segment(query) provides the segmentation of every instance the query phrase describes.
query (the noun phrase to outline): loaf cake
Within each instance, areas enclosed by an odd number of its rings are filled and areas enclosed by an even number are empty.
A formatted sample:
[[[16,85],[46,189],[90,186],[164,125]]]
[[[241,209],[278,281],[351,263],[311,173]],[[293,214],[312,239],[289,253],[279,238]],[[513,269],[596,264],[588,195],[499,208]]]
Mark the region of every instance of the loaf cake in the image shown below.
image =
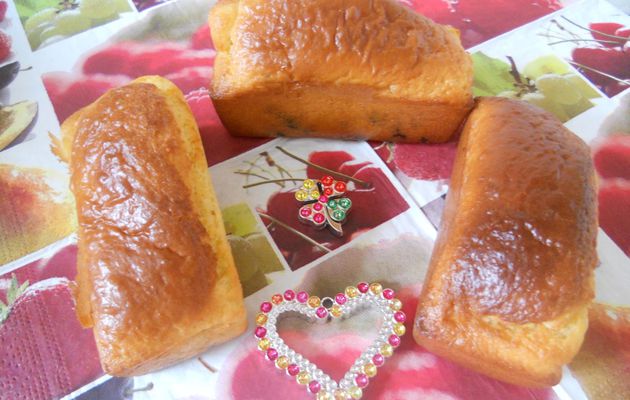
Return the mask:
[[[438,235],[419,302],[414,327],[414,336],[417,342],[431,351],[477,371],[503,381],[529,387],[543,387],[557,384],[561,377],[561,368],[573,358],[581,346],[588,323],[588,307],[594,295],[593,271],[597,261],[596,250],[597,226],[595,176],[588,146],[550,114],[525,102],[501,98],[481,98],[464,126]]]
[[[56,153],[69,162],[72,188],[75,198],[79,225],[78,236],[77,314],[82,325],[93,329],[103,368],[106,373],[119,376],[143,374],[166,366],[204,351],[210,346],[240,335],[247,326],[241,288],[215,195],[213,191],[197,126],[181,92],[170,81],[157,77],[142,77],[123,87],[111,90],[92,104],[74,114],[62,124],[62,140],[57,143]]]
[[[471,108],[473,71],[470,56],[462,49],[457,30],[437,24],[394,0],[220,0],[210,13],[209,22],[216,51],[211,96],[218,115],[231,134],[242,136],[287,136],[382,140],[406,142],[444,142],[454,134]]]

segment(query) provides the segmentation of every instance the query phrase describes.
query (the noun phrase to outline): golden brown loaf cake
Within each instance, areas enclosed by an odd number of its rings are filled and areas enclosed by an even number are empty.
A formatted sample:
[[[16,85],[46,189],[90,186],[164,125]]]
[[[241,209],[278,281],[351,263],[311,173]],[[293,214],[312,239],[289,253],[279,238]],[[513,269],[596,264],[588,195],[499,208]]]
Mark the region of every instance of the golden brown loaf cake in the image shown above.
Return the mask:
[[[437,24],[394,0],[220,0],[210,13],[209,23],[217,52],[211,96],[222,122],[232,134],[244,136],[291,136],[381,140],[411,142],[444,142],[453,135],[472,106],[472,61],[460,44],[458,32],[450,27]]]
[[[593,270],[597,261],[595,244],[597,228],[595,177],[588,146],[550,114],[524,102],[501,98],[481,98],[465,124],[459,145],[441,224],[418,307],[414,328],[414,336],[417,342],[431,351],[492,377],[521,386],[540,387],[557,384],[561,377],[561,367],[570,361],[580,348],[587,326],[588,306],[594,295]]]
[[[216,198],[211,185],[198,128],[181,92],[170,81],[157,77],[142,77],[126,86],[109,91],[91,105],[72,115],[62,126],[62,141],[56,152],[70,161],[71,183],[76,202],[79,225],[78,238],[77,314],[84,327],[93,327],[104,371],[113,375],[137,375],[161,368],[204,351],[210,346],[241,334],[247,326],[241,289]]]

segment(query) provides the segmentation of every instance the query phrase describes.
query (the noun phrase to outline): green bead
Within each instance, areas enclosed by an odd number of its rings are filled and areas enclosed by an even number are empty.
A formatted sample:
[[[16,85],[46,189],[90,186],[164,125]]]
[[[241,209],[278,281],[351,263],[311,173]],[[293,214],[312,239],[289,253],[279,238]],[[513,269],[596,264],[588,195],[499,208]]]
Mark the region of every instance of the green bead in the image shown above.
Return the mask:
[[[339,200],[339,206],[347,210],[350,208],[351,208],[352,204],[351,200],[348,198],[342,198],[340,199]]]
[[[344,220],[346,216],[346,213],[342,210],[335,210],[334,212],[333,210],[332,217],[334,221],[340,222]]]
[[[330,199],[329,201],[328,199],[327,206],[331,209],[336,209],[338,205],[338,203],[336,199]]]

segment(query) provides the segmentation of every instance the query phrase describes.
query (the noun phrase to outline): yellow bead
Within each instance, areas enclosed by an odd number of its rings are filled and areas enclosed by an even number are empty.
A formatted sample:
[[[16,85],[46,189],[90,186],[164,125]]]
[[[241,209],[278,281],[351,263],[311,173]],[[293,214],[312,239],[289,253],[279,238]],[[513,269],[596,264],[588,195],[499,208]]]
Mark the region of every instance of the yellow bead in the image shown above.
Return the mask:
[[[307,303],[310,307],[315,308],[320,306],[321,302],[320,298],[316,296],[311,296],[307,301]]]
[[[358,294],[359,293],[357,288],[352,286],[348,286],[347,288],[346,286],[345,292],[346,296],[350,297],[348,298],[353,298],[357,296]]]
[[[334,399],[337,400],[345,400],[348,398],[348,394],[345,390],[341,389],[336,389],[334,393]]]
[[[398,299],[393,299],[391,303],[390,304],[390,308],[395,311],[397,311],[401,309],[402,308],[402,304],[400,300]]]
[[[256,317],[256,321],[255,319],[257,325],[262,325],[266,324],[267,320],[268,319],[266,314],[262,313],[258,313]]]
[[[396,335],[401,336],[405,334],[406,330],[405,326],[401,323],[397,323],[395,324],[394,325],[393,330]]]
[[[310,381],[310,377],[308,373],[304,371],[301,372],[300,371],[296,377],[296,381],[300,384],[305,385],[309,383]]]
[[[300,201],[304,201],[308,198],[308,194],[306,191],[302,190],[297,190],[299,191],[295,192],[295,196],[296,200]]]
[[[316,186],[314,181],[310,179],[305,179],[303,183],[303,187],[306,189],[310,189]]]
[[[332,316],[336,318],[339,318],[342,314],[342,310],[340,306],[336,304],[332,306],[329,311]]]
[[[310,197],[313,199],[319,199],[320,195],[319,191],[318,190],[314,190],[310,192]]]
[[[353,400],[354,399],[360,399],[362,396],[362,389],[356,386],[353,387],[349,389],[349,393]]]
[[[258,342],[258,346],[260,350],[266,351],[270,346],[270,342],[269,339],[265,338],[263,338]]]
[[[289,363],[289,361],[288,357],[284,356],[280,356],[276,361],[276,366],[281,369],[285,369],[288,367]]]
[[[368,377],[372,377],[376,376],[377,372],[377,368],[374,364],[370,363],[364,365],[363,370],[366,376],[367,375]]]
[[[380,351],[381,354],[386,357],[390,357],[393,353],[393,348],[390,344],[386,343],[381,346]]]
[[[381,293],[383,289],[381,284],[377,283],[373,283],[371,284],[370,285],[370,290],[372,293],[377,295]]]
[[[327,392],[321,391],[317,394],[316,399],[319,400],[332,400],[332,398],[330,394]]]

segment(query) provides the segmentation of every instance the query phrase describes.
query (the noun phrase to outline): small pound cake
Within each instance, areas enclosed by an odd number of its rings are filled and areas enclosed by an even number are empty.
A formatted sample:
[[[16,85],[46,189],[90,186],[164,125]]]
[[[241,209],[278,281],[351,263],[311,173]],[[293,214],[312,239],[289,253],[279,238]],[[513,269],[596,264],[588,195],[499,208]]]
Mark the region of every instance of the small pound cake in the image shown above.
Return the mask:
[[[594,268],[597,262],[596,247],[597,219],[595,174],[588,146],[550,114],[525,102],[501,98],[481,98],[464,125],[440,228],[419,302],[414,327],[415,340],[430,351],[499,380],[527,387],[544,387],[557,384],[561,378],[561,368],[575,356],[581,346],[588,323],[588,307],[594,295]]]
[[[340,139],[362,139],[407,142],[444,142],[454,134],[472,107],[472,61],[461,45],[457,31],[450,27],[437,24],[394,0],[220,0],[210,13],[209,20],[212,36],[217,52],[211,95],[216,110],[222,122],[234,136],[263,136],[321,137]]]

